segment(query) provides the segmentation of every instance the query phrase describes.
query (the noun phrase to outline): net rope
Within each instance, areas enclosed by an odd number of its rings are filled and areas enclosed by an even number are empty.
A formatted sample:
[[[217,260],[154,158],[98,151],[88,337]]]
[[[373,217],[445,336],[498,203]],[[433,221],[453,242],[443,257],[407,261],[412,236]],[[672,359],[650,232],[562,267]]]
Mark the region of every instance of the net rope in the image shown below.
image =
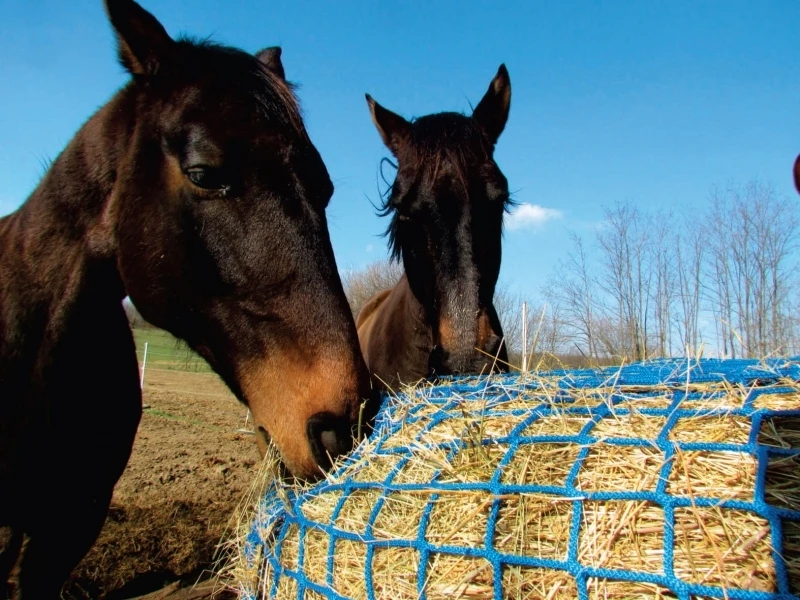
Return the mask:
[[[273,482],[244,542],[244,551],[267,578],[261,585],[266,598],[274,597],[280,578],[295,579],[298,598],[304,598],[306,589],[331,600],[347,599],[333,588],[333,571],[337,543],[346,539],[366,546],[366,558],[363,575],[369,600],[374,600],[372,564],[376,549],[392,547],[415,548],[419,558],[416,574],[418,598],[426,599],[426,570],[433,553],[486,559],[493,570],[492,582],[495,600],[503,599],[503,568],[512,565],[556,570],[568,573],[575,581],[579,600],[588,600],[588,578],[651,583],[666,588],[681,600],[701,597],[755,600],[799,598],[792,594],[782,544],[784,523],[800,521],[800,507],[770,505],[765,498],[766,465],[771,458],[800,456],[800,449],[761,445],[757,438],[763,421],[777,415],[799,417],[800,411],[777,411],[755,405],[761,393],[797,392],[783,383],[800,381],[799,359],[733,360],[684,358],[651,360],[622,367],[551,371],[534,378],[517,373],[488,377],[446,378],[434,386],[385,399],[368,445],[362,444],[328,480],[299,493]],[[674,537],[676,512],[691,506],[754,513],[768,522],[777,591],[768,592],[711,585],[681,579],[675,571]],[[439,480],[437,472],[428,482],[404,483],[393,481],[413,454],[410,446],[389,443],[400,428],[419,426],[416,440],[425,440],[425,434],[451,418],[464,419],[465,414],[480,418],[513,418],[509,434],[482,439],[480,444],[501,446],[505,452],[490,479],[474,482]],[[663,511],[663,559],[660,568],[652,571],[597,567],[580,558],[579,539],[587,503],[605,501],[648,502]],[[553,495],[572,504],[566,555],[559,559],[521,554],[497,547],[495,530],[503,499],[518,494]],[[747,500],[669,493],[668,484],[676,453],[695,451],[742,453],[753,457],[757,465],[753,495]],[[591,448],[600,441],[606,444],[656,449],[663,455],[657,484],[651,489],[622,491],[586,490],[576,486],[577,478]],[[437,494],[457,490],[480,490],[492,498],[482,545],[433,544],[426,535]],[[575,445],[579,449],[562,485],[521,484],[504,480],[503,473],[515,456],[531,444]],[[388,493],[413,491],[433,493],[421,516],[416,536],[404,540],[374,536],[373,527]],[[750,427],[746,443],[726,441],[679,441],[669,434],[682,419],[725,414],[749,420]],[[355,533],[335,526],[343,505],[356,490],[375,490],[379,496],[367,518],[363,533]],[[594,430],[605,419],[628,415],[632,409],[642,415],[664,419],[662,427],[645,435],[629,433],[619,437],[598,436]],[[360,459],[365,447],[375,456],[396,456],[398,462],[383,480],[366,481],[343,474]],[[584,418],[586,422],[575,435],[527,435],[531,425],[554,414]],[[306,532],[315,529],[329,535],[327,564],[314,564],[317,574],[312,580],[303,567]],[[342,494],[329,520],[317,521],[305,517],[302,505],[322,493]],[[726,397],[724,391],[697,392],[697,384],[726,383],[747,390],[739,407],[714,407]],[[299,532],[298,569],[294,571],[281,563],[281,544],[292,527]],[[596,404],[575,402],[574,390],[595,391],[603,399]],[[458,439],[439,444],[451,458],[463,448],[468,440]],[[666,394],[668,405],[658,406],[646,400]],[[506,409],[514,399],[524,399],[525,407]],[[691,408],[691,400],[702,399],[701,407]]]

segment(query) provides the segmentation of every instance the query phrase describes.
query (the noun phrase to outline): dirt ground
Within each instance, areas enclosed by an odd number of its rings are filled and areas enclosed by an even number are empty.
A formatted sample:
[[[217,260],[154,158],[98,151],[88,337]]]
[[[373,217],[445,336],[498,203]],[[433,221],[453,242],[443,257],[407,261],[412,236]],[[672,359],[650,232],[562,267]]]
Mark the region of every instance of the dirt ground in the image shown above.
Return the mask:
[[[66,600],[107,599],[123,600],[144,595],[178,582],[177,587],[194,584],[200,577],[208,577],[217,546],[224,534],[236,507],[245,495],[260,462],[253,436],[237,431],[244,428],[247,411],[215,376],[184,372],[148,371],[144,392],[145,408],[130,463],[115,489],[109,516],[96,544],[73,573],[61,596]]]

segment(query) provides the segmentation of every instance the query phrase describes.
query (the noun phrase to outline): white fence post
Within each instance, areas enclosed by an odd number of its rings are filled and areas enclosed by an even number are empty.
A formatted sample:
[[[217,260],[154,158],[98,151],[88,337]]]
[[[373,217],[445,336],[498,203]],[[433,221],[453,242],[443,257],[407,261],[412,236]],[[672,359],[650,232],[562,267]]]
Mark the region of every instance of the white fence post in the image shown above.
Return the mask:
[[[148,347],[148,342],[145,342],[144,347],[144,352],[141,371],[140,380],[140,388],[143,389],[145,374],[146,363],[147,359]]]
[[[522,372],[525,373],[527,372],[527,364],[528,360],[527,351],[527,302],[523,302],[522,307]]]

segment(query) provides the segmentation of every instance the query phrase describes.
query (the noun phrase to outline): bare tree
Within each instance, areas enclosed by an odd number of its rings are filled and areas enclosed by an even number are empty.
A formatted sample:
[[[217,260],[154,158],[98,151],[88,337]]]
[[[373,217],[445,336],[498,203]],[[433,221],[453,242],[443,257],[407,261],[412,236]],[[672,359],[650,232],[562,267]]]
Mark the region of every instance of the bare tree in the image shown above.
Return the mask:
[[[599,349],[594,329],[600,311],[598,299],[598,288],[596,280],[591,274],[592,268],[582,239],[572,232],[571,237],[573,249],[568,255],[566,260],[559,262],[544,291],[544,295],[550,305],[558,307],[558,313],[569,326],[561,328],[562,343],[572,343],[587,359],[599,358]]]
[[[736,357],[735,334],[731,289],[731,276],[728,246],[729,229],[734,225],[730,224],[724,200],[715,190],[711,198],[711,205],[706,214],[704,232],[708,246],[706,255],[707,261],[704,277],[704,288],[714,321],[717,338],[724,356]]]
[[[599,280],[602,288],[611,300],[619,328],[618,340],[627,340],[619,352],[634,360],[639,360],[648,356],[648,323],[651,298],[650,288],[652,280],[652,273],[647,264],[647,244],[648,240],[646,223],[637,208],[628,203],[617,203],[614,207],[605,210],[604,227],[598,231],[597,239],[600,250],[603,269]]]
[[[536,354],[547,354],[555,356],[569,351],[566,341],[565,331],[568,324],[562,319],[560,305],[534,304],[528,307],[528,322],[527,329],[529,337],[529,352]]]
[[[530,301],[525,299],[522,295],[513,293],[506,285],[498,284],[493,302],[502,326],[506,345],[509,352],[515,355],[520,354],[525,346],[529,355],[547,353],[556,354],[564,350],[564,333],[567,325],[561,320],[559,307]],[[527,342],[523,345],[523,319],[522,308],[524,303],[527,304]]]
[[[495,289],[493,303],[502,327],[506,347],[509,352],[516,353],[520,352],[522,347],[522,305],[524,301],[523,297],[519,294],[512,292],[508,286],[502,283],[498,283]]]
[[[639,360],[653,356],[667,356],[676,352],[696,352],[707,333],[701,325],[705,316],[710,317],[721,354],[731,357],[761,357],[776,353],[787,354],[800,351],[800,274],[798,266],[798,240],[800,236],[800,202],[795,198],[778,197],[772,187],[755,181],[711,192],[708,207],[678,221],[669,212],[643,213],[629,203],[618,203],[605,211],[605,219],[596,236],[596,254],[589,256],[582,240],[573,234],[573,249],[558,265],[544,293],[550,305],[559,309],[562,351],[566,339],[586,357],[597,359],[612,357]]]
[[[725,191],[717,189],[712,192],[708,219],[709,259],[707,263],[708,297],[717,323],[724,354],[731,356],[763,356],[775,352],[786,352],[795,336],[792,325],[794,321],[791,292],[796,288],[797,268],[795,253],[800,226],[797,201],[777,197],[773,187],[752,180],[743,186],[729,186]]]
[[[677,285],[677,293],[679,308],[679,316],[676,328],[681,345],[680,354],[687,352],[697,352],[699,345],[699,322],[701,307],[703,268],[706,245],[702,228],[697,225],[696,218],[686,216],[677,227],[677,232],[670,238],[674,240],[675,256],[675,278]]]
[[[381,291],[392,288],[398,281],[403,273],[403,267],[396,262],[384,259],[369,264],[362,268],[354,270],[348,270],[341,273],[341,277],[344,290],[354,316],[357,315],[364,303],[375,294]]]
[[[676,253],[670,233],[675,228],[675,220],[672,213],[667,211],[660,211],[648,219],[647,231],[649,231],[648,258],[647,265],[653,284],[651,288],[656,343],[653,353],[659,356],[665,357],[671,355],[672,349],[672,333],[673,311],[677,296],[676,283]]]

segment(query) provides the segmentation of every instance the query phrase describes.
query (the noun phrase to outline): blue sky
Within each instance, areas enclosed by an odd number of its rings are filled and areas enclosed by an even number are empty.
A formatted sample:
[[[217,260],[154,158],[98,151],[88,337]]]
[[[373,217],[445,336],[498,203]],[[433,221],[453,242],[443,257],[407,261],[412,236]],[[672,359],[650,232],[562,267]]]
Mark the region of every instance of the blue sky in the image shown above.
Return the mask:
[[[505,232],[502,283],[534,300],[558,260],[568,249],[568,231],[590,234],[602,218],[602,206],[628,200],[647,210],[671,207],[684,213],[704,204],[712,185],[757,178],[772,184],[780,195],[794,195],[790,168],[800,149],[800,6],[797,0],[751,1],[683,1],[625,0],[602,2],[355,1],[147,0],[142,4],[159,18],[170,34],[190,33],[255,51],[269,45],[281,45],[288,79],[296,81],[309,132],[327,165],[337,189],[328,211],[332,240],[340,269],[355,268],[386,255],[385,221],[376,217],[368,199],[376,202],[378,164],[387,153],[371,123],[363,94],[368,92],[383,105],[409,118],[443,110],[467,111],[479,101],[501,62],[507,65],[513,86],[510,119],[497,147],[496,158],[522,208]],[[127,80],[114,55],[113,37],[100,0],[0,0],[0,216],[16,209],[36,185],[46,160],[54,158],[86,119]]]

